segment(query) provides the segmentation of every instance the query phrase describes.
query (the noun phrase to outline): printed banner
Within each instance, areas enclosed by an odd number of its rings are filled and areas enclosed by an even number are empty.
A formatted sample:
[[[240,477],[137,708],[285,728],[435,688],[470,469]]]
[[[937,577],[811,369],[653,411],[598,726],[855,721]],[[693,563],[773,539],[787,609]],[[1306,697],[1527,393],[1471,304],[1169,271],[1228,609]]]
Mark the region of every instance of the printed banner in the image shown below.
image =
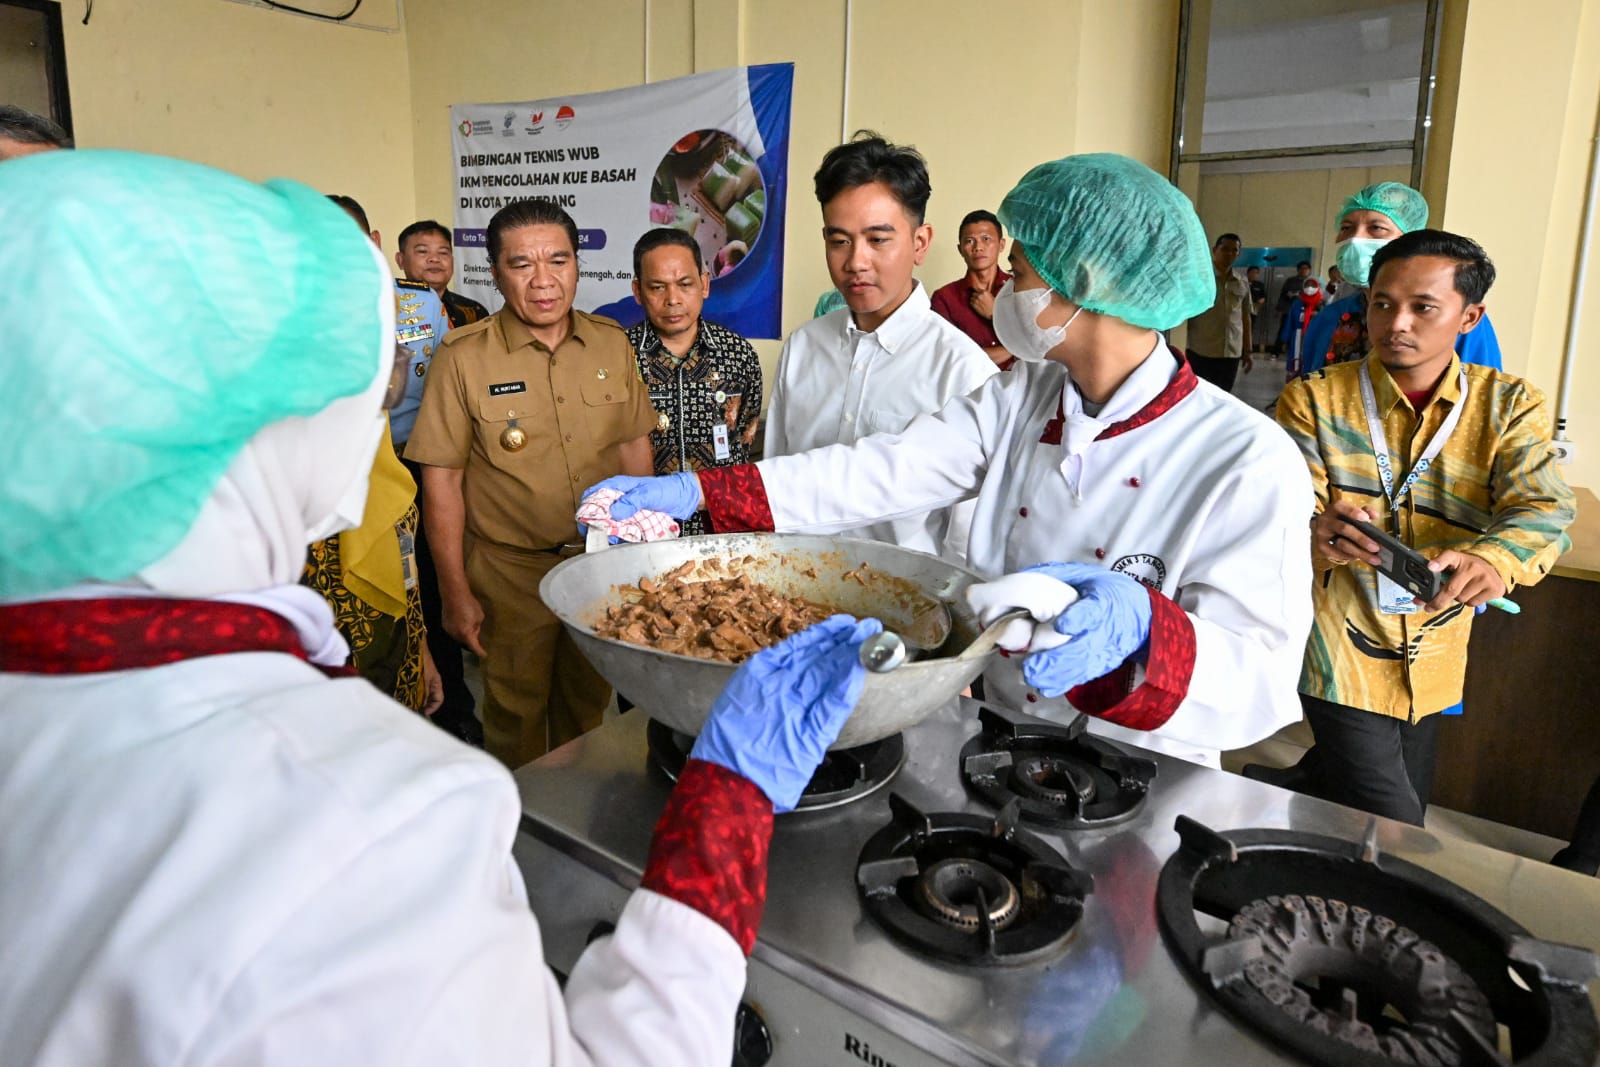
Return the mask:
[[[644,316],[631,291],[633,244],[648,228],[677,226],[696,238],[713,279],[704,317],[751,338],[780,337],[783,249],[793,64],[769,64],[711,72],[620,90],[522,103],[453,105],[451,111],[456,197],[454,216],[458,290],[496,310],[503,302],[492,281],[486,246],[487,225],[497,209],[513,200],[540,197],[560,202],[579,227],[579,282],[574,305],[632,326]]]

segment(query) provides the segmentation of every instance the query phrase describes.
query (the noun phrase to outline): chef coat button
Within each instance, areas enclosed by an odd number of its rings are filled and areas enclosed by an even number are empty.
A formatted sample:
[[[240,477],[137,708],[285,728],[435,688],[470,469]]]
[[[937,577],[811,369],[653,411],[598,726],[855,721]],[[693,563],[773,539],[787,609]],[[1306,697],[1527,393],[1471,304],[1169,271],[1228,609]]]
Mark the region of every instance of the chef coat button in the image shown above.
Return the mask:
[[[844,421],[849,422],[853,422],[855,417],[852,413],[846,413],[844,416]]]
[[[1027,518],[1029,513],[1028,508],[1025,506],[1019,508],[1019,516],[1023,518]]]
[[[1037,696],[1031,692],[1026,695],[1026,700],[1030,703],[1037,702]]]
[[[1094,552],[1096,559],[1104,559],[1106,555],[1106,552],[1104,548],[1096,548]]]
[[[1128,483],[1130,487],[1137,488],[1141,485],[1140,477],[1134,476],[1128,479]]]

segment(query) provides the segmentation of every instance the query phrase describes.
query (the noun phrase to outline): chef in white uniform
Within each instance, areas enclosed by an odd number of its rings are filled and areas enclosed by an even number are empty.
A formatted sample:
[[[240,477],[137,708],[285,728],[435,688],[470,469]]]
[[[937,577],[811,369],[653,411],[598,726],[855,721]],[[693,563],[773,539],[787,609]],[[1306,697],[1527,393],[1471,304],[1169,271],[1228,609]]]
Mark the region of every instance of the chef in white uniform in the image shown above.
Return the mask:
[[[1269,419],[1197,377],[1158,333],[1211,306],[1215,287],[1205,234],[1188,200],[1163,177],[1125,157],[1095,153],[1036,166],[1007,197],[999,214],[1013,235],[1013,279],[997,296],[993,322],[1002,342],[1023,363],[894,434],[700,476],[606,482],[627,492],[611,509],[615,518],[646,506],[685,515],[704,503],[715,528],[829,532],[975,498],[969,565],[995,581],[973,587],[968,597],[987,620],[1014,606],[1030,608],[1036,623],[1015,623],[1001,644],[1027,655],[1004,660],[984,677],[988,697],[1038,716],[1065,718],[1085,710],[1096,733],[1216,766],[1220,750],[1247,746],[1300,719],[1296,683],[1311,619],[1311,568],[1304,532],[1314,504],[1309,477],[1292,443]]]
[[[839,616],[749,660],[719,699],[661,820],[642,881],[610,936],[588,948],[562,990],[543,963],[540,936],[510,852],[521,809],[508,771],[402,708],[341,665],[348,653],[325,601],[296,582],[309,544],[359,520],[388,397],[404,394],[393,351],[394,302],[386,265],[336,205],[295,182],[256,185],[192,164],[119,152],[45,153],[0,166],[0,221],[16,252],[0,261],[0,309],[14,326],[0,355],[0,729],[0,1063],[10,1067],[321,1067],[725,1064],[762,904],[773,811],[790,808],[860,693],[859,642],[880,627]]]

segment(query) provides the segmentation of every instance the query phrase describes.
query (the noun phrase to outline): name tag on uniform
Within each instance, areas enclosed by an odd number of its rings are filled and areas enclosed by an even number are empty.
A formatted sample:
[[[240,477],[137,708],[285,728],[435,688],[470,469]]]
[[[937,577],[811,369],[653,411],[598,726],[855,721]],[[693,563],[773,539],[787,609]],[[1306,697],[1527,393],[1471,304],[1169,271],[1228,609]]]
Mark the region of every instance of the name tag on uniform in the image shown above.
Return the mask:
[[[712,434],[715,460],[724,461],[729,459],[731,455],[729,441],[729,431],[725,423],[718,421],[713,427]]]
[[[401,563],[405,589],[409,591],[416,588],[417,582],[415,567],[415,537],[402,526],[397,524],[396,529],[398,535],[401,558]]]
[[[431,323],[422,322],[397,326],[396,333],[396,341],[401,344],[406,344],[422,340],[432,340],[434,333]]]
[[[1418,613],[1422,606],[1415,602],[1415,595],[1380,572],[1377,576],[1378,586],[1378,605],[1381,613],[1390,615]]]
[[[488,386],[488,391],[491,396],[498,396],[527,391],[524,381],[515,381],[517,382],[496,383]]]

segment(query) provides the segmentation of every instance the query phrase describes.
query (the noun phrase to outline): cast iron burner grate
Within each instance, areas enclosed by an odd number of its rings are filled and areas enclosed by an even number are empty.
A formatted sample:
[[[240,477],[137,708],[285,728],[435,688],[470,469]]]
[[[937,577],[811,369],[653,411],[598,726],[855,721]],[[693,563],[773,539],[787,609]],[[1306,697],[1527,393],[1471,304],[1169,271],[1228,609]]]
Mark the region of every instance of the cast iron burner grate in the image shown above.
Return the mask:
[[[982,706],[978,714],[983,730],[967,742],[960,753],[961,776],[970,790],[997,808],[1017,798],[1023,820],[1055,827],[1081,829],[1109,825],[1130,818],[1142,809],[1157,768],[1154,761],[1134,756],[1085,732],[1087,718],[1081,715],[1065,726]]]
[[[811,811],[838,806],[871,794],[888,783],[897,773],[905,758],[905,745],[902,736],[894,735],[886,739],[853,748],[829,751],[803,792],[795,811]],[[686,762],[695,739],[652,719],[647,726],[647,746],[653,761],[671,780],[676,781]]]
[[[955,813],[924,814],[896,793],[888,797],[893,820],[870,838],[860,854],[856,880],[868,914],[897,940],[947,962],[980,965],[1028,963],[1056,952],[1070,940],[1082,915],[1085,897],[1094,889],[1091,876],[1072,867],[1043,840],[1017,827],[1019,804],[1014,799],[996,816]]]
[[[1476,896],[1410,863],[1377,853],[1375,820],[1360,844],[1303,832],[1259,829],[1218,833],[1180,815],[1175,826],[1183,843],[1162,869],[1157,894],[1158,919],[1169,946],[1201,987],[1235,1017],[1313,1063],[1342,1067],[1382,1067],[1396,1063],[1441,1067],[1500,1065],[1592,1065],[1600,1048],[1600,1030],[1585,985],[1600,973],[1600,959],[1585,949],[1541,941]],[[1197,913],[1228,922],[1226,933],[1210,938],[1200,930]]]

